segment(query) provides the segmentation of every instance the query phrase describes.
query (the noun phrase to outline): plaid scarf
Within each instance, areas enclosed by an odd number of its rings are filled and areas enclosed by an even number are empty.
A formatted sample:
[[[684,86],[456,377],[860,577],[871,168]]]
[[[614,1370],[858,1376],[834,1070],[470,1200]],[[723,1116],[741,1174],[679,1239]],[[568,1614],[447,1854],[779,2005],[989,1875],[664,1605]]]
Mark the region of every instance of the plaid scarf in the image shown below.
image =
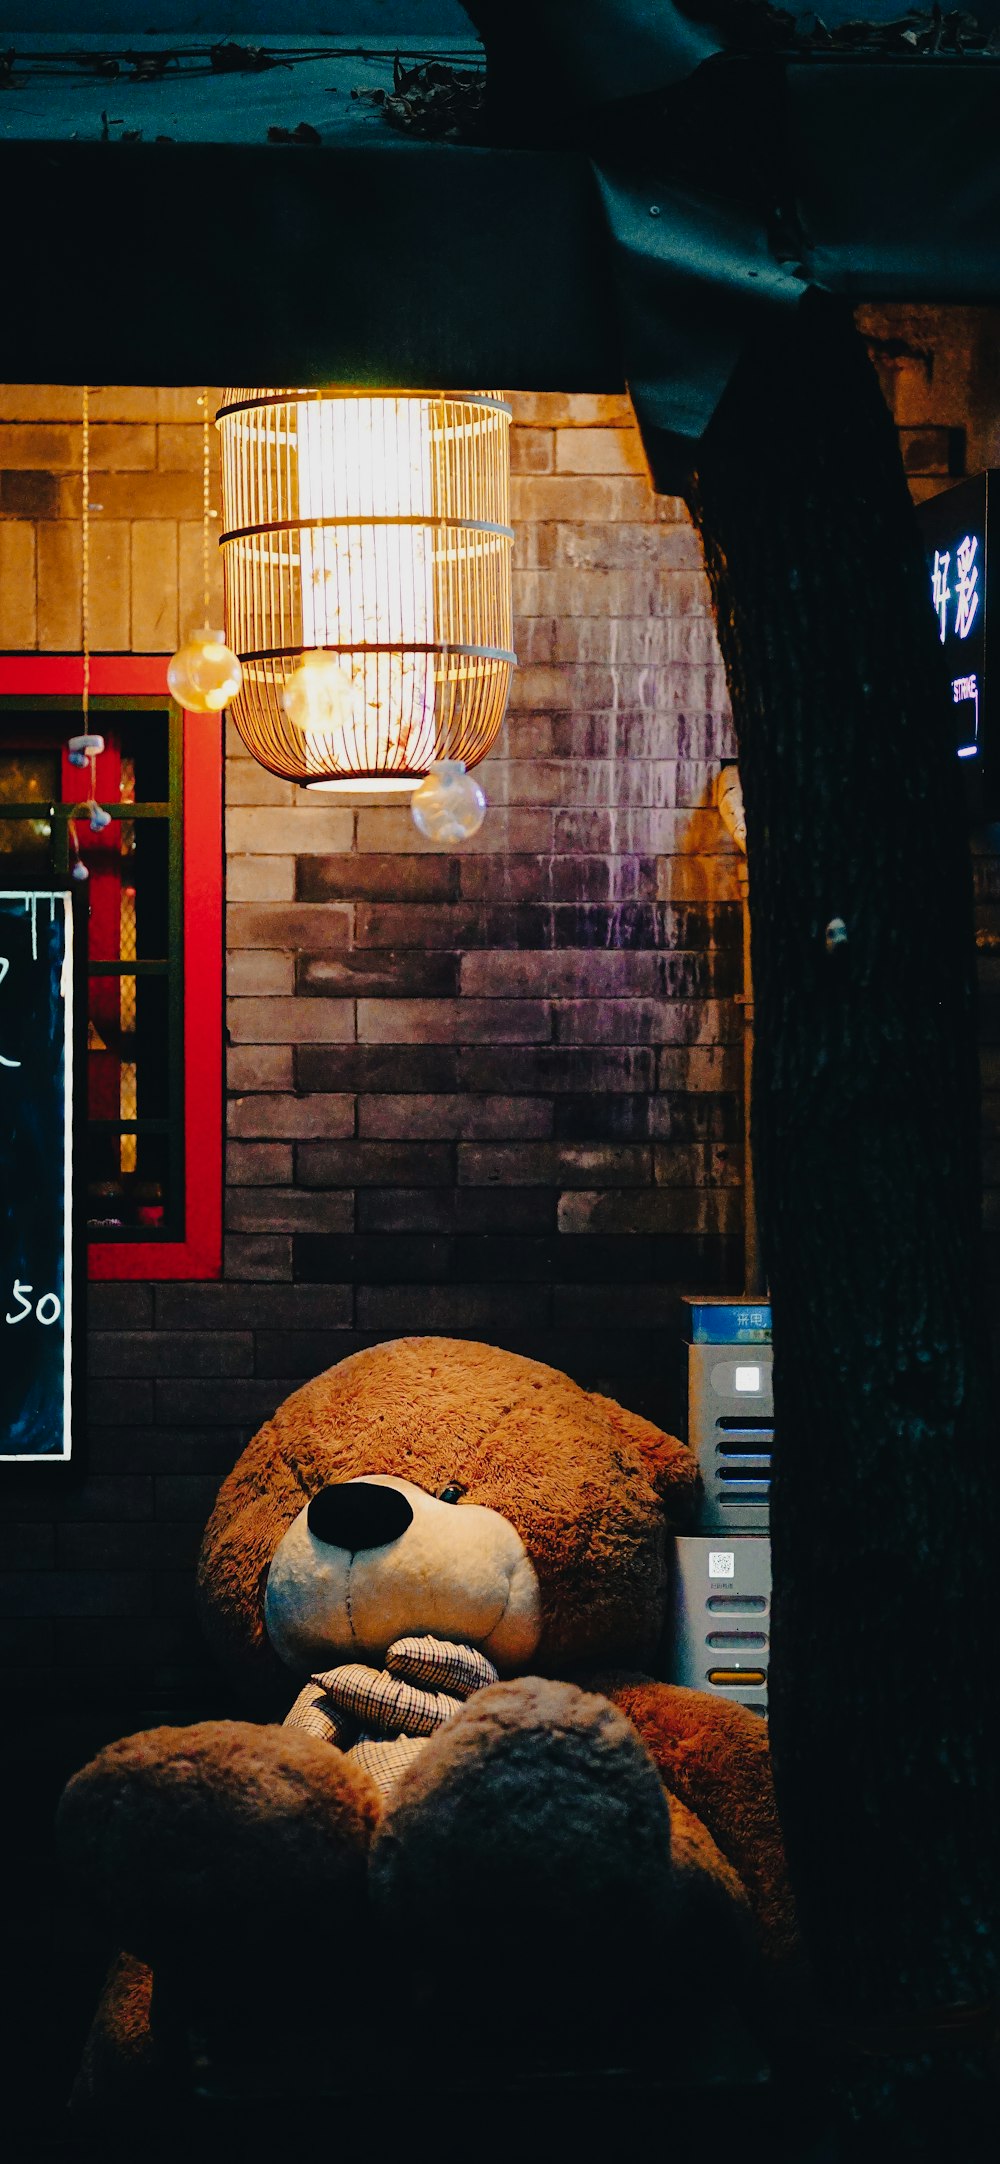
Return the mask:
[[[400,1638],[387,1651],[385,1668],[380,1671],[353,1662],[312,1676],[291,1707],[284,1724],[332,1743],[350,1755],[369,1772],[385,1799],[434,1730],[453,1717],[475,1692],[498,1680],[498,1671],[483,1654],[466,1645],[425,1635]]]

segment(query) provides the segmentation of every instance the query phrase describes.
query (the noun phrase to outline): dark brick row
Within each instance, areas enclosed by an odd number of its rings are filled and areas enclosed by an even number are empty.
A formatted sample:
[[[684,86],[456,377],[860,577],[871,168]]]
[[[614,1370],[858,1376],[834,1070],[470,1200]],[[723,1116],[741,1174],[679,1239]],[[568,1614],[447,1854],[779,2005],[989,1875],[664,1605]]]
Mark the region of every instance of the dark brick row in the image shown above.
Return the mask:
[[[526,1235],[408,1233],[364,1234],[326,1240],[304,1236],[294,1242],[295,1278],[306,1287],[315,1285],[318,1275],[337,1271],[355,1285],[383,1283],[412,1284],[439,1282],[456,1285],[523,1280],[559,1286],[587,1283],[677,1285],[704,1281],[707,1271],[714,1282],[726,1267],[729,1253],[725,1241],[683,1236],[633,1234],[578,1236],[557,1233]],[[276,1333],[260,1332],[255,1340],[258,1372],[263,1338]]]
[[[547,757],[569,760],[616,760],[622,768],[632,760],[716,761],[734,756],[732,724],[730,718],[714,714],[694,716],[679,713],[666,724],[663,716],[623,707],[616,712],[511,714],[505,728],[505,745],[511,760]]]
[[[398,1000],[421,1004],[398,1028],[393,1018],[391,1041],[406,1043],[414,1035],[430,1042],[463,1041],[462,1021],[467,1022],[467,1041],[545,1041],[551,1034],[544,1010],[526,1007],[523,1002],[567,1001],[618,1002],[638,996],[666,1001],[719,999],[740,990],[743,960],[730,942],[696,951],[643,945],[630,939],[499,948],[496,943],[462,952],[419,952],[404,948],[356,948],[339,955],[300,955],[294,963],[295,989],[300,998],[368,1002],[358,1013],[357,1036],[378,1041],[389,1035],[371,1003]],[[252,973],[255,956],[247,955],[250,972],[241,978],[241,994],[231,1010],[242,1041],[251,1042],[256,1028],[265,1042],[291,1042],[329,1038],[341,1042],[355,1033],[305,1010],[297,1017],[287,1011],[294,1003],[270,995],[266,981],[258,991]],[[623,1041],[642,1041],[651,1032],[639,1017],[636,1030],[622,1029]],[[465,1001],[491,1002],[490,1007],[467,1007],[460,1016],[452,1010],[460,994]],[[250,1034],[245,1037],[248,1003],[251,1015]],[[669,1042],[673,1032],[667,1024],[661,1033]],[[287,1025],[297,1019],[300,1031]]]
[[[133,1570],[114,1571],[53,1569],[45,1571],[18,1571],[0,1576],[0,1617],[79,1617],[96,1615],[123,1619],[150,1613],[153,1607],[153,1585],[150,1573]]]
[[[316,952],[326,955],[343,950],[350,942],[352,912],[345,907],[307,906],[293,903],[231,904],[227,908],[227,943],[230,950],[277,949],[291,948],[301,952]]]
[[[518,952],[502,956],[476,950],[460,958],[460,983],[463,996],[499,1000],[567,1000],[613,1006],[639,997],[663,1002],[712,1000],[738,989],[742,979],[736,956],[728,951],[665,951],[629,946]],[[673,1037],[669,1017],[662,1018],[667,1042]],[[647,1032],[641,1025],[636,1034],[639,1039]]]
[[[538,1096],[487,1095],[476,1093],[405,1094],[367,1095],[358,1099],[358,1132],[363,1139],[483,1140],[548,1139],[553,1134],[555,1101]]]
[[[409,1186],[539,1186],[554,1189],[605,1185],[631,1187],[650,1183],[654,1177],[654,1159],[650,1147],[625,1143],[469,1142],[446,1143],[438,1142],[345,1141],[296,1144],[296,1181],[305,1188]]]
[[[355,911],[354,949],[419,950],[426,960],[429,950],[469,951],[596,950],[602,952],[661,950],[713,951],[721,947],[734,949],[741,936],[739,904],[683,904],[627,898],[613,904],[575,900],[546,904],[467,902],[417,906],[395,903],[360,904]]]
[[[516,854],[497,861],[483,858],[462,860],[459,889],[463,897],[525,901],[542,900],[558,903],[656,899],[659,889],[660,867],[657,855],[647,852],[603,852],[575,851],[563,854]]]
[[[88,1490],[97,1475],[115,1475],[118,1486],[131,1473],[210,1475],[220,1480],[232,1467],[256,1427],[255,1421],[239,1425],[205,1428],[197,1426],[170,1427],[94,1426],[88,1435]]]
[[[301,1045],[295,1051],[296,1083],[301,1092],[407,1093],[432,1094],[467,1090],[486,1094],[597,1095],[608,1093],[647,1094],[676,1089],[678,1066],[689,1059],[690,1048],[676,1044],[660,1046],[632,1041],[610,1044],[504,1045]],[[741,1075],[741,1044],[735,1039],[731,1051],[701,1046],[699,1051],[716,1053],[717,1080],[709,1084],[707,1072],[697,1077],[717,1089],[724,1066],[726,1083],[736,1089]]]
[[[302,855],[296,859],[295,892],[297,901],[312,903],[333,900],[356,902],[364,899],[398,901],[445,901],[459,894],[460,866],[459,856],[356,853],[349,855]]]
[[[554,1240],[545,1236],[461,1236],[405,1234],[392,1237],[360,1234],[344,1240],[314,1241],[304,1238],[295,1245],[295,1273],[308,1283],[316,1269],[338,1268],[356,1287],[366,1283],[403,1283],[417,1285],[434,1282],[453,1283],[547,1281],[552,1274]]]
[[[140,1332],[91,1330],[88,1341],[88,1366],[93,1378],[115,1377],[126,1378],[180,1375],[235,1376],[253,1373],[253,1339],[249,1332],[220,1334],[203,1329],[185,1333],[150,1330]]]
[[[604,1139],[634,1141],[655,1137],[681,1143],[704,1141],[736,1141],[742,1133],[742,1105],[735,1093],[666,1091],[661,1094],[561,1096],[554,1100],[555,1137],[560,1140]]]
[[[58,1567],[69,1570],[124,1571],[144,1570],[191,1573],[196,1561],[201,1534],[198,1524],[154,1521],[124,1527],[121,1523],[79,1522],[55,1526],[55,1558]]]
[[[357,1230],[362,1233],[436,1232],[457,1233],[494,1232],[523,1233],[555,1231],[558,1196],[546,1188],[499,1189],[450,1186],[438,1189],[398,1188],[359,1190],[356,1208]]]
[[[598,823],[581,831],[560,829],[561,848],[469,853],[461,857],[409,856],[402,852],[299,856],[295,868],[296,903],[354,902],[356,919],[368,905],[453,905],[481,902],[495,909],[567,904],[598,905],[614,901],[656,902],[664,864],[674,853],[633,846],[635,837],[623,834],[612,847],[611,813],[570,815],[580,824],[597,817]],[[309,929],[292,944],[313,946],[320,935],[320,924],[311,927],[307,911],[297,920],[291,903],[239,906],[238,921],[257,926],[253,938],[239,944],[271,945],[270,928],[282,916]],[[516,944],[517,925],[504,924],[497,918],[498,945]],[[340,933],[329,944],[343,944]]]

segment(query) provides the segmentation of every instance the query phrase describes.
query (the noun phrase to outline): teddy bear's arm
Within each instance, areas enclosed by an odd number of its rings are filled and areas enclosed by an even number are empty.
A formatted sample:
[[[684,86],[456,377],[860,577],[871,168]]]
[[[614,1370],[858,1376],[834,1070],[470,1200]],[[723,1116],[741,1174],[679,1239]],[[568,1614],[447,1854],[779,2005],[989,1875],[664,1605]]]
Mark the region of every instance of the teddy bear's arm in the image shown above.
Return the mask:
[[[732,1701],[664,1683],[607,1677],[597,1684],[629,1716],[658,1767],[666,1787],[697,1815],[747,1888],[768,1955],[778,1964],[793,1955],[797,1944],[796,1923],[774,1795],[766,1727],[759,1715]]]
[[[368,1849],[380,1811],[377,1792],[366,1774],[334,1746],[291,1729],[236,1722],[210,1722],[188,1727],[159,1728],[112,1743],[71,1780],[60,1803],[57,1828],[61,1858],[79,1892],[92,1903],[126,1951],[153,1966],[210,1963],[219,1947],[229,1962],[256,1957],[262,1942],[285,1943],[299,1914],[315,1929],[319,1907],[341,1932],[359,1924],[366,1900]]]

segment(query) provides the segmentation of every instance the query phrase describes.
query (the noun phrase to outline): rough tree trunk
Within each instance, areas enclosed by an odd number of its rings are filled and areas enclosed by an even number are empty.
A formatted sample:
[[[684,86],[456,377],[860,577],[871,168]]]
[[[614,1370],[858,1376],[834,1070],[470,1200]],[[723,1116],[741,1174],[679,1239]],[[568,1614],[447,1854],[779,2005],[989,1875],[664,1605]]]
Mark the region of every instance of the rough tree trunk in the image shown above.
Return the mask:
[[[836,304],[813,297],[742,362],[704,443],[691,503],[702,533],[737,726],[748,826],[757,1035],[753,1111],[762,1241],[773,1296],[777,1442],[773,1486],[774,1599],[771,1689],[775,1779],[804,1932],[821,1986],[848,2020],[897,2031],[904,2051],[934,2041],[948,2009],[979,2007],[996,1990],[997,1718],[988,1599],[997,1565],[997,1477],[981,1291],[977,1067],[968,837],[923,557],[890,419],[851,317]],[[828,950],[826,926],[841,917],[847,942]]]

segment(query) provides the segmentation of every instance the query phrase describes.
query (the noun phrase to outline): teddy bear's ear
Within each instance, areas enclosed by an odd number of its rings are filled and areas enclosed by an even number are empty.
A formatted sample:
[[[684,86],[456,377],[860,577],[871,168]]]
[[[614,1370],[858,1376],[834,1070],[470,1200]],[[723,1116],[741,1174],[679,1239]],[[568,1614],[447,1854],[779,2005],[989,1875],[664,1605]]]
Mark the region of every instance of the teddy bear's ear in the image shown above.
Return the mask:
[[[637,1451],[643,1462],[648,1480],[662,1502],[670,1529],[680,1528],[690,1521],[699,1490],[699,1475],[695,1456],[683,1442],[608,1398],[596,1393],[589,1393],[591,1403],[600,1410],[620,1437]]]

